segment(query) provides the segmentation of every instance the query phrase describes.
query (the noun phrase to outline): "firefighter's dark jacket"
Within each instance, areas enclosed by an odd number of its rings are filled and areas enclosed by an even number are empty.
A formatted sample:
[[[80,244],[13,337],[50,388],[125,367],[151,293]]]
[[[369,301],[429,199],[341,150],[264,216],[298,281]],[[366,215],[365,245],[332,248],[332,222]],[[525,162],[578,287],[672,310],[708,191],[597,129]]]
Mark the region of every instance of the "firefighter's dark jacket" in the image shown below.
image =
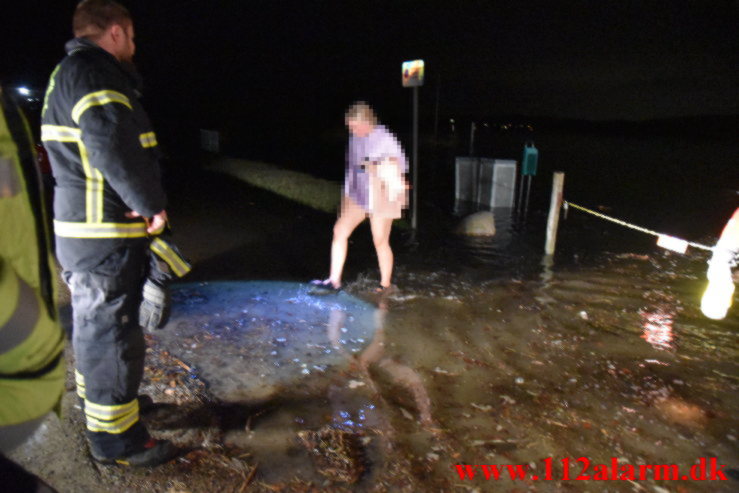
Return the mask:
[[[95,267],[113,251],[127,243],[147,241],[146,226],[142,218],[126,218],[127,211],[135,211],[147,218],[165,209],[165,195],[162,188],[157,141],[148,117],[139,101],[139,83],[135,72],[89,40],[77,37],[66,44],[67,55],[51,74],[42,112],[42,139],[49,155],[56,183],[54,202],[54,230],[57,237],[57,257],[66,270],[85,270]]]

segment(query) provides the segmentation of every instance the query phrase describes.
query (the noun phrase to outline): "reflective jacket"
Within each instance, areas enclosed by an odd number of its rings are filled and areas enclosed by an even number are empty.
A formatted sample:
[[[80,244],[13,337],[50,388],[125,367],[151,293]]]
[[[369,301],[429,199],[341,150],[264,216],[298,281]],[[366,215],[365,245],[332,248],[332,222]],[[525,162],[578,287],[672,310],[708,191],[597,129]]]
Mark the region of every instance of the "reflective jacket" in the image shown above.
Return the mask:
[[[148,218],[165,209],[165,196],[161,183],[157,141],[148,117],[139,101],[138,81],[135,73],[110,54],[87,39],[78,38],[66,43],[67,56],[54,70],[49,81],[42,113],[42,139],[47,150],[56,182],[54,205],[54,230],[57,237],[57,257],[66,270],[84,270],[94,267],[121,244],[146,238],[146,226],[143,220],[126,218],[125,213],[132,210]]]
[[[27,124],[18,109],[0,89],[0,444],[4,426],[15,425],[41,417],[50,411],[59,401],[64,389],[65,368],[62,356],[64,337],[58,319],[54,302],[53,263],[50,251],[40,183]]]

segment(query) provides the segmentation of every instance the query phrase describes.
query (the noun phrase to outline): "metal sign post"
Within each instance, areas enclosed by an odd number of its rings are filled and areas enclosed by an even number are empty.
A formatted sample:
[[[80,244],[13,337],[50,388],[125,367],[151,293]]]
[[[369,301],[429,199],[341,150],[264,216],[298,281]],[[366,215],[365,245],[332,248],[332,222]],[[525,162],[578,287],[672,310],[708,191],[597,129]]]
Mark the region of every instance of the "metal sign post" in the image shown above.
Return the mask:
[[[537,172],[538,162],[538,150],[532,141],[528,141],[525,145],[521,166],[521,180],[519,190],[519,201],[517,211],[520,211],[522,204],[524,204],[524,210],[523,214],[524,218],[527,216],[530,196],[531,183]],[[526,181],[526,191],[525,202],[523,198],[523,182]]]
[[[403,87],[413,87],[412,101],[413,111],[412,115],[413,119],[412,142],[412,185],[413,189],[412,197],[411,220],[411,226],[414,232],[417,228],[418,179],[418,88],[423,85],[424,75],[424,60],[403,61],[402,68],[402,83]]]
[[[418,85],[413,88],[413,138],[412,149],[413,185],[412,215],[411,226],[413,230],[417,230],[417,214],[418,192]]]

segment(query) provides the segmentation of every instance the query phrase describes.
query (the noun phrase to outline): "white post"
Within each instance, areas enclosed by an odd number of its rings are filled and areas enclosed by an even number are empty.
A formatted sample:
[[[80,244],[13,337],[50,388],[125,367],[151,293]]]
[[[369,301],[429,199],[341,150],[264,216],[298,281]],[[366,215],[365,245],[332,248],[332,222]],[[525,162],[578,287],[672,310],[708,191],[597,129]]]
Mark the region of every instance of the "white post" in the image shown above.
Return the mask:
[[[563,172],[554,172],[549,214],[547,224],[545,250],[545,255],[553,255],[555,250],[557,230],[558,226],[560,211],[563,199],[563,188],[565,176]]]

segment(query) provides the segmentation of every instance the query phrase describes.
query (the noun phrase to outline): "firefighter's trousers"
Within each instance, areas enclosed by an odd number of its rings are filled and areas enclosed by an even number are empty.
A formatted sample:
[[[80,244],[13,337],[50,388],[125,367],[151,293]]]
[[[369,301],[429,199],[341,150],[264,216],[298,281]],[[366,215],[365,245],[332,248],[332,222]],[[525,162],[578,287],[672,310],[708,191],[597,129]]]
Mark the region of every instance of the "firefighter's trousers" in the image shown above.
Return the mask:
[[[146,244],[135,244],[117,249],[99,265],[88,271],[62,273],[72,293],[73,323],[73,346],[76,364],[77,391],[84,404],[87,432],[93,455],[99,458],[116,458],[129,455],[140,449],[149,437],[145,428],[139,420],[138,389],[143,375],[145,351],[145,342],[143,332],[138,323],[138,313],[148,257]]]

